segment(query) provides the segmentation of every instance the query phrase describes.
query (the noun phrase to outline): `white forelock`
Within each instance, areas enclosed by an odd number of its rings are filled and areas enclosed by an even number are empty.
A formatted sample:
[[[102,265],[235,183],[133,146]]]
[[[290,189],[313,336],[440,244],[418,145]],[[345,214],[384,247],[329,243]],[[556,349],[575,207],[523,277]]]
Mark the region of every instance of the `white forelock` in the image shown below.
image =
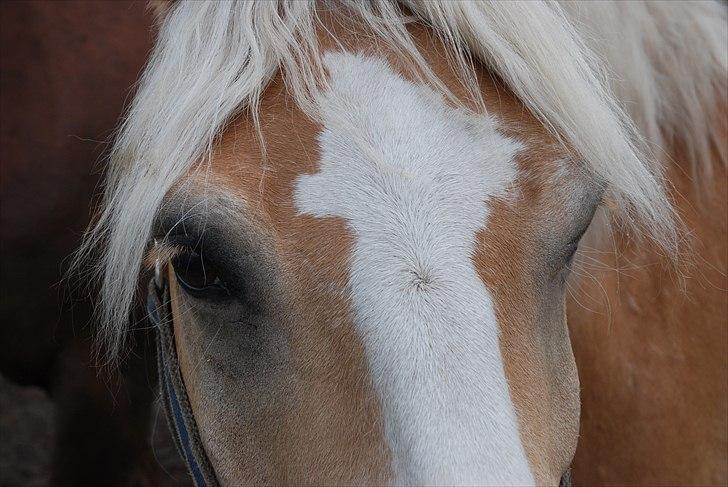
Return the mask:
[[[712,151],[716,149],[723,164],[728,161],[728,139],[725,134],[725,113],[715,109],[717,93],[722,95],[724,104],[728,95],[728,9],[725,4],[711,1],[593,2],[569,1],[561,4],[579,28],[586,42],[608,66],[611,84],[620,103],[633,119],[657,160],[669,158],[670,144],[676,139],[685,145],[695,175],[710,176],[713,160]]]

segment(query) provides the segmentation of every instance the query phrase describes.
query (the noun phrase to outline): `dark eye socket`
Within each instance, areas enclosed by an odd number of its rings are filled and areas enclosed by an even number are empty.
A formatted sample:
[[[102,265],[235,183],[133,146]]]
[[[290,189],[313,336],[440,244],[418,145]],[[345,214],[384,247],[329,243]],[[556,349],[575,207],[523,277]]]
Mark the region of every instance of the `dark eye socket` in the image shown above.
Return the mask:
[[[571,270],[571,266],[582,236],[584,234],[580,234],[572,240],[563,248],[561,262],[559,268],[567,273]]]
[[[210,298],[228,296],[230,295],[227,287],[219,275],[213,264],[207,259],[205,259],[204,254],[201,248],[196,249],[188,248],[183,251],[172,259],[171,263],[174,269],[177,280],[179,284],[185,291],[194,296],[202,298]]]
[[[567,256],[567,264],[569,264],[573,258],[578,248],[579,243],[582,235],[578,235],[580,236],[568,243],[565,249],[565,252]]]

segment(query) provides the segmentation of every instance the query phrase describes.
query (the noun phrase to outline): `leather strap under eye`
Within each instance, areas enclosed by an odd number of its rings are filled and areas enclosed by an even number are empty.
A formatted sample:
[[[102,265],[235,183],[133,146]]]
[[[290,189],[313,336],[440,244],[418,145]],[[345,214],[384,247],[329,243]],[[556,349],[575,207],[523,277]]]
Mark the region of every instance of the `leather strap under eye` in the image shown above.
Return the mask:
[[[160,389],[168,425],[175,439],[175,444],[180,455],[184,460],[196,487],[218,487],[219,483],[204,448],[189,400],[177,357],[168,285],[165,280],[156,275],[149,283],[147,302],[147,319],[154,325],[157,337],[158,370]]]

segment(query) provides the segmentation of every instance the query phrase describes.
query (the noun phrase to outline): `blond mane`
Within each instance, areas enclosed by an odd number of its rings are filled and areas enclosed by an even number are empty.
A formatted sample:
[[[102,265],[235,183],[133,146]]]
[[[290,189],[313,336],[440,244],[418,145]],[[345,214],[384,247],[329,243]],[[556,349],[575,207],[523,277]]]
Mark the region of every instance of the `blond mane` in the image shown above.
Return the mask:
[[[450,49],[451,59],[468,86],[476,86],[472,62],[480,62],[496,73],[553,135],[599,179],[605,183],[624,220],[642,229],[670,253],[676,249],[675,217],[663,186],[658,154],[667,138],[683,136],[695,161],[707,160],[713,143],[720,146],[725,161],[725,140],[704,120],[719,93],[725,96],[727,60],[726,7],[717,3],[628,5],[598,2],[505,2],[403,1],[380,0],[369,2],[333,2],[326,9],[348,9],[347,16],[360,22],[364,30],[396,49],[430,83],[442,87],[422,59],[405,25],[416,19],[432,27]],[[318,42],[320,6],[315,1],[177,2],[166,13],[155,47],[112,150],[102,209],[77,258],[79,262],[101,248],[101,257],[95,269],[101,280],[100,321],[107,352],[114,357],[122,346],[144,254],[156,214],[167,191],[196,163],[203,162],[230,118],[244,109],[257,121],[260,97],[278,70],[286,72],[286,83],[299,106],[314,119],[317,115],[314,100],[324,78]]]

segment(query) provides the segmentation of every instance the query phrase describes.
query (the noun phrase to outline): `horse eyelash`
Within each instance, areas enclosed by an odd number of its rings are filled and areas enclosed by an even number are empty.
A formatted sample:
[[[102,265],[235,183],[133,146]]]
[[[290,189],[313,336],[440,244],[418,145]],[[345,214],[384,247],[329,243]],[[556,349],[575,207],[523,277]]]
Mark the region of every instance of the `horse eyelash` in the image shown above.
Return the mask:
[[[154,270],[157,262],[166,263],[185,252],[186,248],[183,246],[171,243],[167,241],[161,241],[155,240],[146,254],[144,260],[144,269],[148,271]]]

